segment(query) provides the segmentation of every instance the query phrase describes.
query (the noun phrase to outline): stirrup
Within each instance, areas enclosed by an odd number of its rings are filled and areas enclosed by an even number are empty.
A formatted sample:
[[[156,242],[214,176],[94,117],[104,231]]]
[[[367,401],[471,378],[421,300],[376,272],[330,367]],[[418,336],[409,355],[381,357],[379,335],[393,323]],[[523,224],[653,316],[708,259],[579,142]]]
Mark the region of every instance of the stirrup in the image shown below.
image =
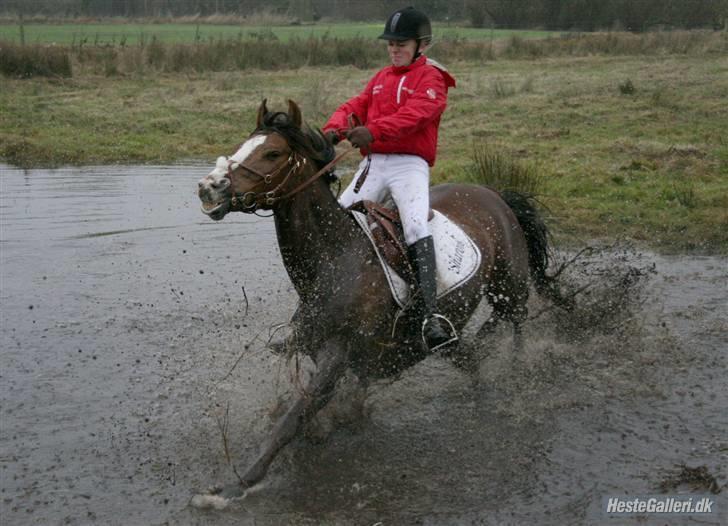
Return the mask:
[[[424,345],[431,352],[437,351],[458,341],[459,340],[456,329],[450,320],[441,314],[434,314],[424,319],[421,328],[421,334]],[[435,318],[437,318],[445,321],[448,327],[447,331],[450,337],[445,341],[433,347],[429,347],[428,343],[425,337],[425,330],[429,322]]]

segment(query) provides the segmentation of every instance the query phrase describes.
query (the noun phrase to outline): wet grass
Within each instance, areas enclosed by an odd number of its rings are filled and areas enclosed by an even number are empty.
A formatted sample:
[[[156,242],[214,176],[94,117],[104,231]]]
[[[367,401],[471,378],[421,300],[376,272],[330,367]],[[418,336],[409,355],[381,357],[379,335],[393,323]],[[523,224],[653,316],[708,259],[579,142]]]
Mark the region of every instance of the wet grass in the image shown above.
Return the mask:
[[[556,57],[527,60],[496,60],[481,64],[466,61],[447,63],[459,82],[442,122],[438,163],[433,171],[433,182],[467,180],[473,168],[473,152],[482,147],[515,163],[538,168],[538,197],[553,212],[552,227],[576,244],[595,238],[627,238],[664,250],[728,251],[728,146],[724,128],[728,118],[728,65],[721,55],[685,55]],[[288,97],[299,102],[309,123],[320,126],[339,103],[360,90],[375,70],[346,67],[303,67],[288,71],[255,70],[145,75],[85,73],[70,79],[0,79],[0,159],[21,166],[103,163],[171,162],[195,159],[213,160],[217,155],[230,153],[254,127],[255,110],[263,97],[281,108]],[[628,78],[632,86],[627,94],[620,88]]]

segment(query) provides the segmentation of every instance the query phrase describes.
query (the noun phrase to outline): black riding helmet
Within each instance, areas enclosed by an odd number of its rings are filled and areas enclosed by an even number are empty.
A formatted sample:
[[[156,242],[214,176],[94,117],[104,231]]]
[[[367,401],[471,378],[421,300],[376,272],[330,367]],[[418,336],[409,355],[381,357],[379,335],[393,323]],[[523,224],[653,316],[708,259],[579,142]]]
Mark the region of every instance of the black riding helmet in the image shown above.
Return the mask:
[[[418,43],[423,41],[428,45],[432,39],[432,32],[430,20],[424,13],[412,7],[408,7],[396,11],[390,15],[386,22],[384,32],[377,38],[385,40],[403,41],[411,39],[415,39]]]

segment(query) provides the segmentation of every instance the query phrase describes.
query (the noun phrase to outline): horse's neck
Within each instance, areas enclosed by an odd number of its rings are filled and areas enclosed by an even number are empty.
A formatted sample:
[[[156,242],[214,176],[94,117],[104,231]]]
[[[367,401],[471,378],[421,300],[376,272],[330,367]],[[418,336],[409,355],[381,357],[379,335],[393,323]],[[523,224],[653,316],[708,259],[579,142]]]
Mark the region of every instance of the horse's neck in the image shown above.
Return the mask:
[[[335,269],[335,262],[342,260],[341,256],[350,246],[355,233],[354,224],[346,211],[342,209],[324,181],[320,179],[308,189],[294,196],[277,207],[274,215],[279,246],[284,264],[297,292],[303,298],[310,294],[321,294],[321,289],[330,286],[330,282],[347,269]]]

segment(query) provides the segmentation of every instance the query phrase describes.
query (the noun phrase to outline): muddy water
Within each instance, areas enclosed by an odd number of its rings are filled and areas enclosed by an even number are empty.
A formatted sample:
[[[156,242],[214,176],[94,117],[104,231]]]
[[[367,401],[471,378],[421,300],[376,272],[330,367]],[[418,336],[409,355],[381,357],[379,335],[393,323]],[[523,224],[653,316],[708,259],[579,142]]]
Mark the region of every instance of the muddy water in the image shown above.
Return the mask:
[[[279,260],[271,219],[233,215],[216,224],[201,215],[193,189],[208,166],[76,168],[23,171],[0,165],[0,304],[0,514],[3,524],[393,524],[724,524],[728,517],[727,489],[714,496],[717,515],[609,518],[600,509],[603,496],[656,494],[672,480],[677,486],[673,493],[709,494],[707,487],[678,484],[680,465],[705,468],[720,487],[728,474],[728,338],[728,260],[712,257],[663,257],[639,251],[601,251],[573,266],[568,276],[576,283],[592,283],[579,297],[578,313],[567,317],[534,301],[524,354],[515,358],[510,351],[510,334],[504,327],[478,346],[484,357],[476,384],[442,359],[430,358],[395,381],[373,385],[364,403],[364,416],[350,414],[344,401],[333,405],[334,430],[324,435],[315,427],[280,455],[263,487],[220,512],[189,507],[190,496],[211,485],[234,480],[224,454],[221,428],[227,419],[226,435],[232,459],[243,466],[271,425],[270,414],[291,389],[295,368],[262,349],[270,327],[290,317],[296,301]],[[622,285],[629,294],[614,294]]]

